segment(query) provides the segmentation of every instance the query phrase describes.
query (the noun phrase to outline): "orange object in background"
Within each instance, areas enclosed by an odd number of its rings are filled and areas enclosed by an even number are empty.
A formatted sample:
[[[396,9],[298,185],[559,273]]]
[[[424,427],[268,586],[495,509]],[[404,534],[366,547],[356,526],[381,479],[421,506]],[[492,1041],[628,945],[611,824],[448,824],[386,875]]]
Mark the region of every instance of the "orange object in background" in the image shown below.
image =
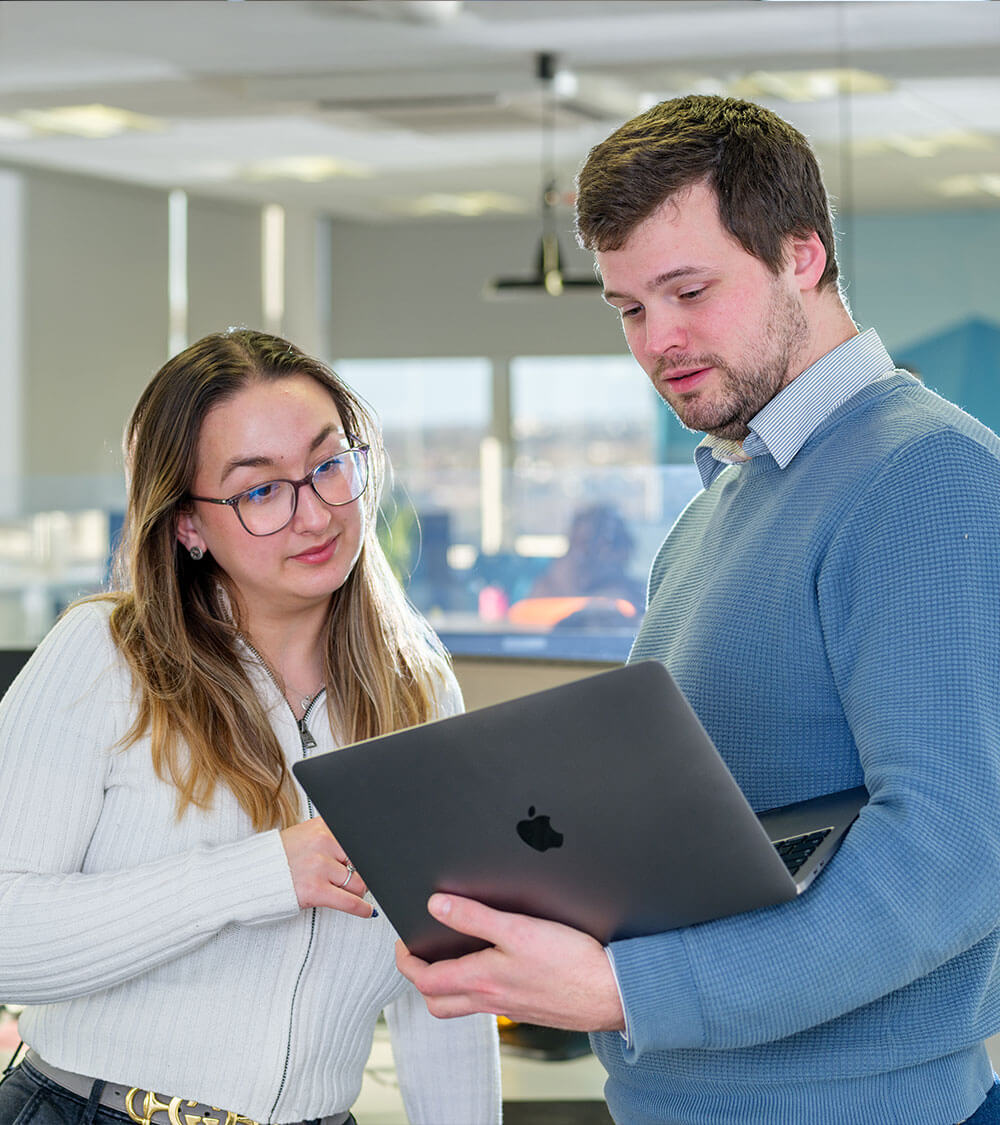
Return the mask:
[[[521,599],[510,606],[506,619],[515,625],[548,629],[568,617],[583,610],[595,610],[614,611],[626,619],[636,617],[637,611],[630,601],[622,598],[575,596],[552,596]]]

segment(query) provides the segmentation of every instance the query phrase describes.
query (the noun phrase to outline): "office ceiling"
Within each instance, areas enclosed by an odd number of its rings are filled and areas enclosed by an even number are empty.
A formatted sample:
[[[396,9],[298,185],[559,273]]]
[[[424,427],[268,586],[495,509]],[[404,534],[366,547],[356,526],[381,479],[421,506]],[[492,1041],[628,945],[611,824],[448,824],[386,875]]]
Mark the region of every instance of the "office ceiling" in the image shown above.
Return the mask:
[[[798,125],[815,142],[840,209],[873,210],[1000,206],[1000,4],[986,0],[931,0],[841,3],[747,0],[81,0],[8,0],[0,4],[0,163],[39,166],[206,194],[303,207],[380,223],[437,215],[538,213],[544,167],[552,166],[568,199],[575,170],[591,145],[652,101],[694,90],[733,93],[766,103]],[[555,53],[558,73],[547,100],[536,70],[539,52]],[[78,109],[97,105],[133,115],[117,123],[105,112],[95,120]],[[42,110],[75,108],[76,113],[47,118]],[[83,137],[73,129],[109,134]]]

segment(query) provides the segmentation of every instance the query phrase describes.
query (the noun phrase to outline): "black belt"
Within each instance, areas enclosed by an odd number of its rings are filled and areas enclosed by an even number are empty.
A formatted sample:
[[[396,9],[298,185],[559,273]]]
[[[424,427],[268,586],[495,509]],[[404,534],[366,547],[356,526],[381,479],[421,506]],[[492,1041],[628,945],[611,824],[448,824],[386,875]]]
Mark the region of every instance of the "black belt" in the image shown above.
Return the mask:
[[[174,1097],[161,1096],[152,1091],[106,1082],[98,1100],[102,1106],[126,1115],[137,1125],[261,1125],[248,1116],[195,1101]],[[30,1048],[22,1060],[40,1075],[83,1099],[89,1099],[96,1079],[60,1069],[48,1063]],[[344,1125],[350,1120],[350,1112],[344,1112],[319,1118],[319,1125]],[[295,1125],[308,1125],[303,1121]]]

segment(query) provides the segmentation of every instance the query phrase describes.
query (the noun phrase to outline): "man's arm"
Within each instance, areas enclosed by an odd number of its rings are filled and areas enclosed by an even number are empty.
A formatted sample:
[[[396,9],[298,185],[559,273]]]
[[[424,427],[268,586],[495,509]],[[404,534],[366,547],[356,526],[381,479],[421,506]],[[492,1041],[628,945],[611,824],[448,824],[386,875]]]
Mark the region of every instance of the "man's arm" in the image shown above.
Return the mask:
[[[496,1014],[518,1021],[574,1030],[593,1031],[625,1030],[625,1019],[617,985],[606,951],[594,938],[561,924],[495,910],[475,901],[452,895],[434,894],[429,901],[428,911],[438,920],[459,932],[489,941],[492,947],[454,959],[429,964],[409,953],[400,941],[397,947],[397,963],[400,971],[424,994],[431,1014],[445,1019],[481,1011]]]

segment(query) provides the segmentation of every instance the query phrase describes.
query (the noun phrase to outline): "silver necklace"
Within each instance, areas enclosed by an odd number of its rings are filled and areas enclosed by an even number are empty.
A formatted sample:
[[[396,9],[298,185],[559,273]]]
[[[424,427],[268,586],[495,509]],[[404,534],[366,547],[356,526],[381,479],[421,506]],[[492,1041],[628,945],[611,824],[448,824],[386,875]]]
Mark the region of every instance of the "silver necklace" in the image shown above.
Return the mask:
[[[321,686],[308,696],[301,696],[300,703],[303,712],[307,712],[312,704],[323,690],[323,686]]]
[[[277,687],[281,690],[282,680],[277,676],[257,649],[243,634],[238,634],[241,640],[259,661]],[[302,696],[288,685],[283,689],[287,700],[289,695],[300,695],[300,704],[303,712],[307,712],[309,708],[326,686],[322,683],[310,696]]]

